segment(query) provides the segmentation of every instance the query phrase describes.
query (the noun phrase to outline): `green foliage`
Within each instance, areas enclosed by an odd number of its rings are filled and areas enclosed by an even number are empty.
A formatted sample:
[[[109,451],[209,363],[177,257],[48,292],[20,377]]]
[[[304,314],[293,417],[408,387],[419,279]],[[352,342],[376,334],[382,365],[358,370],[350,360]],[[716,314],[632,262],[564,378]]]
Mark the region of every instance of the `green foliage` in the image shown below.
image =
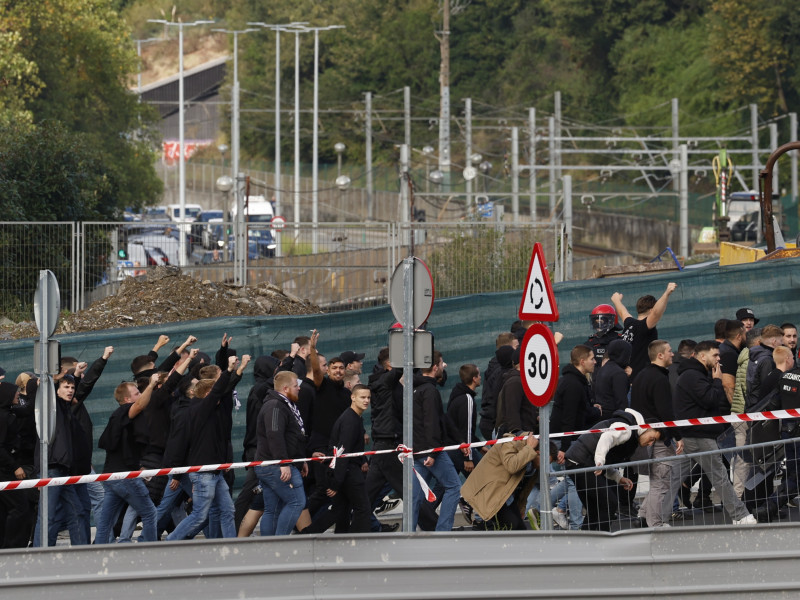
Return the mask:
[[[163,188],[154,171],[153,141],[148,130],[152,114],[127,88],[129,77],[137,68],[137,56],[126,25],[106,0],[45,0],[22,3],[0,0],[0,50],[0,67],[10,67],[14,85],[0,90],[0,126],[22,121],[35,124],[28,143],[40,152],[37,160],[15,145],[13,175],[28,184],[14,189],[25,219],[51,218],[63,212],[100,218],[112,218],[124,206],[141,206],[155,201]],[[77,151],[74,157],[58,157],[38,143],[37,136],[41,139],[53,139],[59,148]],[[24,132],[12,125],[3,135],[16,141]],[[58,206],[61,197],[76,200],[75,206]],[[48,183],[54,180],[66,181],[64,189]],[[14,29],[12,34],[2,32]]]
[[[428,264],[434,280],[434,287],[437,298],[493,291],[502,291],[518,289],[524,285],[530,254],[530,243],[523,240],[520,234],[506,234],[500,230],[477,228],[473,230],[465,230],[452,235],[450,240],[429,255]]]

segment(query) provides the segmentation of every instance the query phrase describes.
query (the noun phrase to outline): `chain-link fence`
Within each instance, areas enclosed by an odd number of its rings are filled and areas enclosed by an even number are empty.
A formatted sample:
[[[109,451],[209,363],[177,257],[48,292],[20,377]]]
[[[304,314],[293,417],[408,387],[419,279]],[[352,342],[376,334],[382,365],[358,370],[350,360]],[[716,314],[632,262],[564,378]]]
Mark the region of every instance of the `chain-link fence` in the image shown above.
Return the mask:
[[[614,465],[589,465],[571,460],[569,451],[563,466],[554,464],[550,471],[550,504],[544,512],[551,512],[555,529],[614,531],[631,528],[668,526],[749,525],[759,523],[800,521],[800,498],[798,460],[800,456],[796,426],[791,426],[792,433],[780,433],[781,421],[768,420],[751,423],[736,423],[717,439],[683,437],[683,454],[676,454],[674,447],[658,440],[651,448],[640,448],[631,461]],[[537,487],[526,501],[532,519],[541,511],[539,491]]]
[[[268,224],[248,223],[246,278],[247,284],[272,283],[329,311],[386,304],[391,276],[398,261],[412,253],[426,261],[432,271],[437,298],[519,289],[523,288],[533,243],[541,241],[556,281],[561,279],[564,247],[562,225],[514,225],[486,222],[441,223],[415,223],[411,226],[393,223],[340,223],[288,223],[277,231]],[[62,307],[75,311],[116,292],[125,277],[141,277],[160,264],[182,266],[184,273],[198,279],[233,284],[235,247],[232,222],[194,224],[185,230],[186,245],[182,246],[177,224],[164,222],[133,222],[117,223],[83,222],[79,223],[0,223],[0,259],[3,265],[2,314],[15,321],[31,319],[39,269],[50,269],[55,273],[61,287]]]
[[[0,222],[0,315],[15,321],[32,319],[34,295],[39,279],[39,270],[46,269],[53,271],[60,284],[61,308],[75,310],[77,301],[75,271],[77,256],[76,233],[80,224],[65,222],[37,223],[33,222]]]

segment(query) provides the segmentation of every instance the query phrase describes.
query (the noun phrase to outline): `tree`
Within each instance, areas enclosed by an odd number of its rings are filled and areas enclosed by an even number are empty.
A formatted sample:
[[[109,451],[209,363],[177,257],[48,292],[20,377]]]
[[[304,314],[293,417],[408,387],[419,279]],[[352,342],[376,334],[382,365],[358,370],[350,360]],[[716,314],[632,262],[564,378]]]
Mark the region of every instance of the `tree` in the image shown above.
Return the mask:
[[[105,0],[45,0],[23,3],[0,0],[0,31],[12,26],[18,35],[18,39],[7,38],[16,50],[10,59],[28,75],[16,96],[16,112],[21,104],[35,125],[54,120],[64,125],[65,131],[80,134],[80,142],[96,147],[105,172],[115,172],[116,194],[103,214],[116,216],[113,209],[154,203],[163,188],[154,171],[153,141],[148,130],[151,112],[127,88],[129,77],[137,69],[137,57],[126,25]]]
[[[710,57],[730,96],[742,102],[757,102],[770,113],[788,112],[787,94],[797,98],[796,91],[787,90],[787,79],[791,78],[789,48],[795,45],[793,39],[791,46],[787,43],[787,25],[794,25],[794,34],[797,35],[796,3],[778,2],[765,4],[749,0],[718,0],[713,3],[709,24]]]

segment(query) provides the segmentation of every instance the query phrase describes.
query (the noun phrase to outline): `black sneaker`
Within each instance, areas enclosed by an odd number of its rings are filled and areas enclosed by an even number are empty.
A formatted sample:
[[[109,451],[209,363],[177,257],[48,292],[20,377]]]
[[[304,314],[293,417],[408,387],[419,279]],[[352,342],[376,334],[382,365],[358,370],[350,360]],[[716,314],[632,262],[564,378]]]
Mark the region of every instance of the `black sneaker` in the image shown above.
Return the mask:
[[[377,515],[393,510],[400,502],[400,499],[388,499],[384,498],[380,505],[375,509],[374,513]]]
[[[394,532],[398,530],[399,526],[399,522],[397,522],[390,524],[386,523],[382,523],[380,532],[385,533]]]

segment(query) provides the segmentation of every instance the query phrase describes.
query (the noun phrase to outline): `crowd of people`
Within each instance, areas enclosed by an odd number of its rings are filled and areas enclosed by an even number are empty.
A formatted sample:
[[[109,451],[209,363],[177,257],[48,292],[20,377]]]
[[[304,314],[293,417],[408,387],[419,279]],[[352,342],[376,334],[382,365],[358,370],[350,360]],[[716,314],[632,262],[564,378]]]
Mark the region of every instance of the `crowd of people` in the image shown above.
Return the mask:
[[[289,347],[253,360],[254,384],[247,394],[243,462],[333,458],[249,467],[234,501],[234,470],[221,470],[0,492],[0,539],[4,548],[39,546],[43,540],[37,504],[41,493],[48,493],[46,543],[54,546],[60,532],[67,531],[72,545],[130,542],[140,526],[139,541],[242,537],[297,534],[395,531],[399,524],[378,521],[376,512],[404,499],[403,466],[396,452],[349,458],[340,455],[371,449],[395,451],[403,441],[403,386],[413,385],[413,437],[416,450],[463,444],[464,448],[413,456],[412,530],[452,531],[457,511],[477,530],[539,528],[541,512],[550,513],[557,528],[609,530],[623,514],[648,527],[666,527],[679,516],[678,505],[713,509],[712,487],[734,525],[775,520],[798,493],[797,442],[785,443],[785,471],[778,488],[747,486],[754,466],[767,470],[769,451],[737,453],[730,470],[717,442],[727,434],[735,445],[796,436],[796,420],[775,421],[770,429],[745,423],[639,430],[646,423],[800,406],[797,329],[790,323],[760,327],[752,310],[745,308],[715,324],[713,340],[681,340],[677,356],[656,330],[677,285],[670,283],[659,298],[642,296],[631,315],[618,292],[591,312],[592,336],[570,350],[570,361],[562,369],[550,412],[550,433],[600,428],[610,431],[552,438],[548,507],[539,505],[539,410],[526,399],[521,379],[519,346],[529,323],[519,321],[495,339],[495,353],[482,376],[476,364],[463,364],[446,404],[440,391],[449,376],[442,352],[434,351],[432,364],[409,375],[391,364],[388,347],[381,350],[371,374],[362,374],[364,354],[349,350],[329,358],[318,351],[319,332],[297,337]],[[115,388],[113,410],[96,445],[106,453],[102,473],[234,462],[232,413],[241,393],[235,391],[252,357],[238,354],[225,334],[213,358],[196,347],[197,338],[189,336],[160,360],[159,354],[171,341],[162,334],[149,352],[131,359],[131,376]],[[93,423],[85,403],[115,351],[110,345],[92,365],[64,356],[55,383],[56,403],[55,434],[49,448],[46,473],[50,477],[95,473]],[[21,373],[14,383],[0,381],[0,481],[34,478],[42,473],[33,407],[39,381],[32,373]],[[637,469],[615,469],[612,465],[649,457],[649,490],[641,503],[636,502]],[[513,439],[477,449],[465,445],[508,437]],[[691,488],[699,478],[699,490],[692,499]]]

